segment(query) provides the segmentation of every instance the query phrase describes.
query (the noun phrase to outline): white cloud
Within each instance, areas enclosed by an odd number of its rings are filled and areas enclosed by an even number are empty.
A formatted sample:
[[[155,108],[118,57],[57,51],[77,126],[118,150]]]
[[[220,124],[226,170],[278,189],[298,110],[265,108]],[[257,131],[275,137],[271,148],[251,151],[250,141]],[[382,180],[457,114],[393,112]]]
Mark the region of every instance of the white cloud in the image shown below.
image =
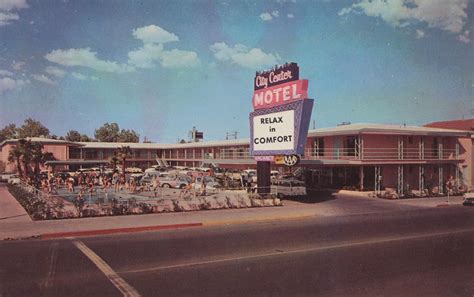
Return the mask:
[[[65,76],[66,73],[67,72],[59,68],[52,66],[47,66],[45,70],[45,72],[51,75],[61,78]]]
[[[19,89],[27,83],[27,81],[21,80],[16,80],[9,77],[3,77],[5,78],[0,78],[0,94],[2,94],[8,91],[12,91],[18,89]]]
[[[199,65],[200,61],[196,53],[191,51],[187,51],[174,49],[170,51],[164,51],[162,57],[161,63],[163,67],[170,68],[176,68],[195,67]]]
[[[138,68],[152,68],[156,66],[155,63],[158,62],[164,67],[169,68],[175,68],[194,67],[199,65],[200,61],[196,53],[191,51],[186,51],[175,49],[169,50],[171,51],[164,50],[163,45],[159,44],[144,44],[143,47],[128,53],[129,63],[130,64]]]
[[[128,61],[129,64],[139,68],[153,68],[155,65],[155,61],[158,61],[162,55],[163,49],[163,45],[159,44],[158,45],[154,44],[144,44],[144,46],[136,50],[128,52],[128,56],[129,60]]]
[[[273,17],[270,13],[266,12],[265,12],[261,14],[260,15],[259,17],[264,21],[269,21],[273,19]]]
[[[7,70],[1,70],[0,68],[0,76],[10,76],[10,77],[14,75],[13,73]]]
[[[296,0],[277,0],[276,2],[280,4],[289,3],[289,2],[294,3],[296,3]]]
[[[133,71],[133,67],[126,65],[110,61],[101,60],[96,57],[97,53],[90,50],[90,48],[82,48],[78,49],[71,49],[61,50],[63,49],[53,50],[44,57],[49,61],[60,65],[67,66],[78,66],[90,68],[98,71],[105,72],[121,73]]]
[[[14,13],[6,13],[0,12],[0,26],[2,26],[10,24],[10,22],[14,20],[18,20],[19,18],[18,14]]]
[[[287,14],[287,17],[290,18],[294,18],[294,14]]]
[[[87,80],[88,78],[88,77],[80,73],[74,72],[73,71],[72,76],[75,78],[79,80]]]
[[[12,63],[12,67],[13,69],[18,71],[22,69],[26,64],[25,62],[20,61],[16,62],[18,61],[13,61]]]
[[[179,41],[179,38],[173,33],[171,33],[158,26],[154,25],[147,26],[141,27],[133,30],[133,36],[138,39],[143,41],[145,44],[150,43],[159,43],[161,44],[170,42]]]
[[[28,8],[29,7],[25,0],[0,0],[0,26],[8,25],[9,24],[13,21],[19,20],[19,15],[16,13],[12,13],[9,11],[13,10],[17,10],[19,9]]]
[[[229,47],[226,43],[222,42],[213,44],[210,48],[214,54],[215,58],[221,61],[228,62],[247,68],[253,69],[255,70],[264,67],[271,66],[277,64],[281,59],[278,54],[265,53],[261,49],[257,48],[249,49],[244,45],[238,44],[233,47]]]
[[[52,85],[56,85],[57,84],[56,82],[52,80],[48,77],[43,74],[36,74],[32,75],[33,78],[34,79],[41,82]]]
[[[417,29],[416,32],[416,38],[419,39],[424,38],[425,36],[425,32],[423,30]]]
[[[17,9],[28,8],[29,7],[26,1],[27,0],[1,0],[0,3],[0,10],[11,11],[9,10]]]
[[[429,28],[438,28],[445,31],[453,33],[460,33],[466,22],[467,16],[467,8],[469,0],[376,0],[363,0],[348,7],[344,8],[337,13],[341,16],[352,12],[357,13],[364,13],[368,16],[381,18],[386,22],[395,27],[401,27],[416,24],[420,22],[426,23]]]
[[[260,15],[259,17],[264,21],[269,21],[273,19],[274,18],[278,18],[279,16],[279,11],[275,10],[271,12],[265,12],[261,14]]]
[[[464,43],[469,43],[471,41],[469,35],[470,30],[469,32],[469,30],[465,30],[462,34],[458,35],[458,40]]]

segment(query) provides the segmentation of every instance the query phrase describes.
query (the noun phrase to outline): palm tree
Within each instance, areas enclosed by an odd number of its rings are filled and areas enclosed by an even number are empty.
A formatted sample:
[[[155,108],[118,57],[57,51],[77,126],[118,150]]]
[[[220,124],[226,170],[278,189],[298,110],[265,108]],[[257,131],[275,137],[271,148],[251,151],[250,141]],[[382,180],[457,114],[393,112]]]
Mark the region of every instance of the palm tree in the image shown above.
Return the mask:
[[[44,165],[47,161],[55,160],[55,159],[54,155],[50,152],[43,152],[43,145],[40,143],[34,143],[32,146],[32,160],[34,164],[34,171],[35,177],[39,177],[38,176],[40,172],[40,165]]]
[[[116,154],[117,158],[121,161],[122,167],[122,175],[125,175],[126,162],[127,158],[131,155],[131,150],[129,146],[121,146],[121,147],[117,149]]]
[[[32,144],[31,140],[20,139],[18,142],[19,144],[19,150],[20,148],[22,158],[21,159],[24,166],[24,176],[27,177],[29,176],[29,166],[32,160],[33,142]]]
[[[112,155],[109,159],[109,163],[112,167],[113,171],[115,171],[119,162],[119,158],[117,156],[117,152],[114,152],[113,157]]]
[[[11,163],[16,163],[18,173],[20,177],[23,177],[23,174],[20,161],[21,163],[22,152],[19,146],[18,145],[11,149],[8,156],[8,162]]]

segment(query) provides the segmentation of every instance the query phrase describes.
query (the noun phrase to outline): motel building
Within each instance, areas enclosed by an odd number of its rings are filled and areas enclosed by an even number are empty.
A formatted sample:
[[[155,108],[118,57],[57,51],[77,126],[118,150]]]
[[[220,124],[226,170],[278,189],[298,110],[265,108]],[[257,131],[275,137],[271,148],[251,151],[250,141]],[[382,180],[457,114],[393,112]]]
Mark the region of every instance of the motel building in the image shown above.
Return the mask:
[[[474,182],[473,161],[474,156],[472,127],[474,120],[468,120],[469,129],[461,130],[448,126],[429,124],[434,127],[401,126],[374,124],[351,124],[328,128],[309,130],[304,152],[298,165],[292,171],[303,175],[308,186],[315,187],[340,189],[345,187],[350,189],[378,191],[390,187],[402,195],[409,190],[431,189],[436,188],[443,194],[445,182],[452,180],[456,186],[471,190]],[[205,141],[179,144],[139,143],[72,142],[40,138],[31,138],[32,142],[42,142],[45,151],[52,152],[56,160],[47,162],[48,169],[55,171],[62,169],[74,170],[108,164],[110,158],[116,149],[122,146],[130,146],[132,153],[127,162],[127,167],[139,167],[144,169],[153,165],[197,167],[207,164],[230,169],[243,169],[256,168],[256,161],[249,154],[249,139],[213,141]],[[7,171],[16,171],[16,164],[8,163],[8,153],[18,142],[13,139],[1,143],[0,160],[7,164]],[[288,173],[289,167],[273,164],[272,169]]]

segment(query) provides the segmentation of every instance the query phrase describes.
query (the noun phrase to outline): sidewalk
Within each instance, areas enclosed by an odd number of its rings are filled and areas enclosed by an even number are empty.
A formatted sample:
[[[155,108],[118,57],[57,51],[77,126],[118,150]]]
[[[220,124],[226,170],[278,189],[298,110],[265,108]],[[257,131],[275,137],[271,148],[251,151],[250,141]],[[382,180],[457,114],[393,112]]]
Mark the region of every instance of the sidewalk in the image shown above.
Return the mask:
[[[0,185],[0,222],[3,223],[7,222],[18,223],[32,222],[32,220],[24,209],[17,201],[8,191],[7,186]]]
[[[0,240],[39,237],[45,239],[49,238],[93,235],[156,230],[188,227],[238,224],[250,222],[278,221],[316,217],[324,217],[374,213],[409,210],[431,207],[436,207],[446,201],[446,197],[399,200],[388,200],[360,197],[346,197],[342,195],[323,197],[307,203],[297,201],[283,200],[284,206],[237,209],[231,209],[185,212],[164,213],[137,215],[117,216],[56,220],[32,221],[21,207],[8,192],[5,186],[0,186],[0,202],[2,206],[0,214],[5,218],[0,220]],[[451,198],[451,205],[461,206],[462,198]]]

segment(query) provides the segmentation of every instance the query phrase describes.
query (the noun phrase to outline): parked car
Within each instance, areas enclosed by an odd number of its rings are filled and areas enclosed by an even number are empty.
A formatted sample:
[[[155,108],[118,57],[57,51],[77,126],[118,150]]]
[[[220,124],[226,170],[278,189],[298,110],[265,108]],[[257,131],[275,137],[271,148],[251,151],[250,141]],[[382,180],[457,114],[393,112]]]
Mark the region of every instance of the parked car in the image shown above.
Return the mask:
[[[276,194],[278,198],[282,198],[288,196],[306,196],[307,193],[305,183],[294,178],[290,178],[288,179],[277,179],[272,181],[271,189],[271,193]]]
[[[8,183],[13,185],[17,185],[20,184],[21,180],[20,181],[20,176],[17,174],[13,174],[15,175],[10,176],[8,180]]]
[[[270,175],[271,179],[277,179],[279,177],[280,173],[279,171],[273,170],[270,172]]]
[[[165,176],[167,177],[160,178],[160,181],[161,187],[166,188],[182,188],[187,186],[190,182],[190,181],[189,177],[179,176],[178,177],[174,176]]]
[[[206,189],[216,189],[220,187],[220,185],[218,181],[213,177],[209,176],[200,176],[195,179],[195,183],[194,187],[197,189],[200,189],[202,184],[203,179],[206,183]]]
[[[463,203],[464,206],[473,206],[474,204],[474,192],[468,192],[463,195],[464,200]]]
[[[137,167],[129,167],[125,169],[125,172],[128,173],[143,173],[142,169]]]
[[[0,182],[8,182],[9,178],[14,175],[16,174],[12,172],[5,172],[0,175]]]

